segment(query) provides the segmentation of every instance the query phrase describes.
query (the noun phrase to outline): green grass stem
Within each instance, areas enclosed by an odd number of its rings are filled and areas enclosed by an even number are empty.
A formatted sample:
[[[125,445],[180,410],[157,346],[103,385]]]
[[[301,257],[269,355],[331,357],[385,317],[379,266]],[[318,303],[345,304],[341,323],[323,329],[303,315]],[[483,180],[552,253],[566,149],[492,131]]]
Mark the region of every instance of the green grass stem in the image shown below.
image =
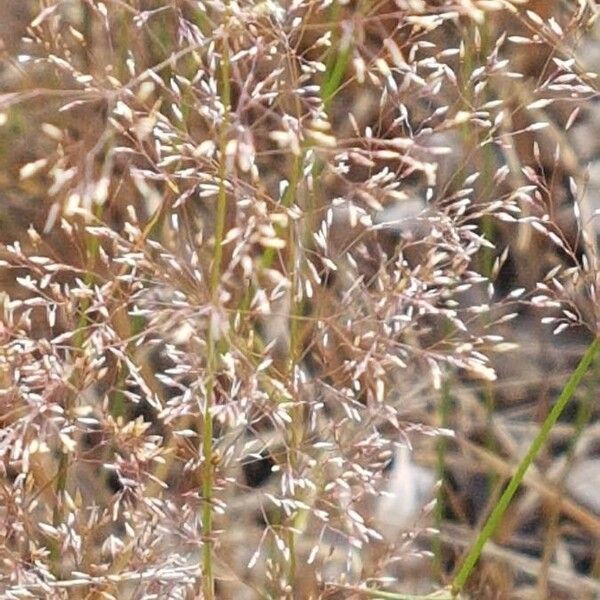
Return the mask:
[[[452,583],[452,596],[457,596],[463,588],[478,561],[486,543],[496,530],[513,497],[519,488],[528,469],[541,450],[554,426],[571,399],[583,377],[587,371],[600,347],[600,336],[597,336],[589,346],[564,387],[557,401],[543,423],[539,432],[531,444],[527,452],[519,464],[509,483],[476,539]]]
[[[203,497],[202,520],[202,529],[204,541],[202,556],[202,587],[205,600],[213,600],[215,596],[213,560],[213,506],[214,468],[213,435],[213,422],[211,411],[214,402],[217,361],[219,351],[218,344],[213,328],[209,327],[207,342],[206,402],[202,422],[202,446],[203,452],[202,493]],[[223,251],[222,242],[224,237],[227,206],[227,192],[225,184],[227,174],[226,151],[228,124],[227,114],[230,108],[230,73],[229,50],[227,40],[224,40],[221,62],[221,93],[225,110],[220,132],[219,190],[217,198],[214,253],[211,267],[209,288],[211,300],[215,306],[218,300]]]

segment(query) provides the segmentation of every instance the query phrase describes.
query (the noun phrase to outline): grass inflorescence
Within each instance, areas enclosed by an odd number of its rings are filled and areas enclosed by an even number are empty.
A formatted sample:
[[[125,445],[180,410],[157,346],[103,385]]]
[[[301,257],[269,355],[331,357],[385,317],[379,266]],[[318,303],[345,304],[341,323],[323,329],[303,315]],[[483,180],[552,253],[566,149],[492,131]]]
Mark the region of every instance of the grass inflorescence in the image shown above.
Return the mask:
[[[462,0],[377,2],[332,0],[254,1],[49,0],[2,6],[0,89],[0,278],[0,535],[0,596],[8,598],[397,598],[506,597],[535,579],[536,590],[564,591],[566,583],[592,589],[591,571],[576,567],[561,581],[557,547],[572,558],[570,565],[585,564],[594,547],[584,536],[596,527],[593,501],[576,499],[579,450],[569,447],[560,485],[575,495],[568,505],[556,497],[547,523],[531,509],[552,496],[534,466],[560,462],[564,438],[574,432],[579,448],[590,448],[596,410],[587,405],[572,420],[568,410],[597,350],[598,282],[594,216],[571,130],[587,124],[586,110],[596,96],[595,75],[584,69],[577,52],[594,23],[592,4]],[[562,350],[560,378],[546,376],[550,366],[531,350],[537,342]],[[514,577],[495,560],[502,544],[510,545]],[[519,530],[536,529],[535,540],[527,547]],[[561,514],[573,521],[563,539]],[[582,331],[595,339],[584,353]],[[534,388],[537,404],[521,402]]]

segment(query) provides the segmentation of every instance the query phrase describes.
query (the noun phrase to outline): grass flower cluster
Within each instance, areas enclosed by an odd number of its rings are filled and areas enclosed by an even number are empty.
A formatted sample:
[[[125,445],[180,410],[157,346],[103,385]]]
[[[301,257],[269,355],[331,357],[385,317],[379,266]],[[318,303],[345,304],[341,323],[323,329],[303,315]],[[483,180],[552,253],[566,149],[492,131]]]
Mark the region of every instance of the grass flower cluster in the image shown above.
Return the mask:
[[[585,0],[565,4],[518,0],[382,0],[47,0],[0,7],[13,29],[5,34],[0,79],[0,175],[0,281],[0,538],[0,593],[3,598],[149,599],[154,598],[370,598],[448,597],[462,593],[484,548],[594,357],[595,341],[541,430],[465,562],[443,532],[468,518],[449,492],[452,475],[449,447],[470,443],[450,412],[451,395],[476,388],[486,399],[474,403],[493,420],[495,388],[516,351],[516,323],[545,321],[557,333],[587,329],[595,336],[599,320],[593,212],[582,210],[585,181],[567,136],[596,95],[594,77],[578,63],[576,49],[593,21],[593,6]],[[491,441],[481,451],[503,454]],[[503,490],[489,486],[490,503]]]

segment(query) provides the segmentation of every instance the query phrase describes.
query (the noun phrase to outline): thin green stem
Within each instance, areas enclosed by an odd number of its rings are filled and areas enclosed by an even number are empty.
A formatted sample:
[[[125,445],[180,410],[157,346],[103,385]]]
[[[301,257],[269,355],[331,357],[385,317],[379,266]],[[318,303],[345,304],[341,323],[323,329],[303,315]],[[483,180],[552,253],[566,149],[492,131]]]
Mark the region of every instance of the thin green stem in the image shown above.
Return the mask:
[[[566,451],[565,462],[560,476],[556,482],[555,501],[552,505],[548,521],[546,537],[538,579],[538,591],[539,597],[547,597],[548,583],[548,572],[559,536],[559,523],[561,512],[560,498],[564,490],[564,481],[576,456],[577,445],[592,415],[592,408],[595,397],[594,393],[600,372],[598,360],[592,367],[592,373],[594,377],[590,377],[587,382],[587,392],[579,405],[575,419],[575,429],[573,434],[570,438],[568,447]]]
[[[496,530],[513,497],[519,488],[528,469],[541,450],[555,424],[572,397],[600,347],[600,336],[597,336],[589,346],[564,387],[557,401],[543,423],[539,432],[531,444],[527,452],[519,464],[507,487],[496,505],[467,555],[461,567],[452,584],[452,596],[458,595],[463,588],[480,556],[486,543]]]
[[[214,477],[213,424],[211,409],[214,404],[218,351],[218,333],[209,325],[207,343],[206,402],[203,415],[202,432],[203,467],[202,490],[203,494],[202,527],[204,542],[202,557],[203,576],[202,585],[205,600],[213,600],[215,596],[212,541],[213,529],[213,497]],[[215,240],[213,260],[211,268],[209,288],[213,311],[218,304],[223,252],[222,244],[224,236],[227,207],[227,192],[225,183],[227,174],[226,153],[228,126],[228,112],[230,108],[230,67],[228,42],[224,39],[221,63],[221,94],[224,107],[224,114],[220,129],[219,149],[220,153],[219,172],[219,184],[215,230]]]
[[[302,442],[304,435],[304,425],[305,417],[303,407],[298,397],[298,391],[296,387],[296,370],[300,353],[301,338],[299,328],[299,317],[303,311],[302,301],[297,299],[296,295],[300,282],[297,246],[294,221],[290,219],[288,234],[288,274],[291,285],[291,297],[289,352],[289,362],[288,371],[293,393],[294,404],[291,412],[290,435],[290,460],[293,471],[297,470],[300,465],[300,454]],[[290,524],[287,537],[290,554],[288,573],[288,584],[293,587],[296,574],[297,559],[296,552],[296,533],[295,529],[300,513],[295,513],[290,520]]]
[[[343,40],[343,44],[340,48],[330,71],[328,70],[327,80],[324,83],[321,90],[321,94],[326,111],[330,108],[331,102],[340,85],[348,66],[351,53],[351,45],[349,41]]]

